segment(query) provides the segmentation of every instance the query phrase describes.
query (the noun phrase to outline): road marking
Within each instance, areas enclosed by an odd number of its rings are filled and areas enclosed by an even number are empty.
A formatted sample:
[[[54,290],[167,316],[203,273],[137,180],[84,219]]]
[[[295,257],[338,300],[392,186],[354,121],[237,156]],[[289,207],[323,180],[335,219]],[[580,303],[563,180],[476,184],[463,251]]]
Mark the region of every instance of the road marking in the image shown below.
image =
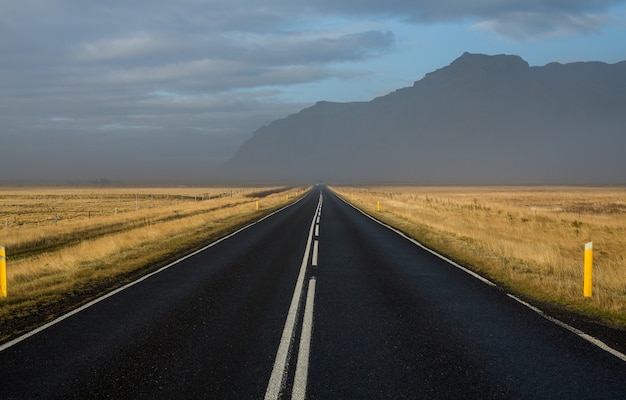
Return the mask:
[[[626,354],[622,353],[606,344],[602,341],[556,318],[550,316],[538,308],[528,303],[509,293],[504,292],[507,296],[515,300],[551,322],[577,335],[584,340],[626,362]],[[496,284],[472,271],[458,264],[444,256],[425,246],[416,240],[408,236],[402,232],[379,220],[371,216],[355,206],[349,203],[341,197],[336,195],[341,200],[348,205],[379,224],[389,229],[427,251],[469,274],[479,280],[491,286],[497,287]]]
[[[80,307],[73,310],[27,333],[1,345],[0,346],[0,352],[1,352],[51,327],[64,320],[89,308],[98,303],[123,291],[149,278],[166,270],[179,263],[204,251],[232,237],[254,225],[298,203],[307,196],[303,196],[295,202],[285,206],[271,213],[266,216],[243,227],[211,243],[204,247],[174,261],[169,264],[164,266],[157,270],[143,276],[134,281],[127,284],[89,302]]]
[[[312,266],[317,266],[318,264],[318,242],[316,239],[314,242],[313,249],[312,262]]]
[[[452,265],[477,279],[491,286],[496,287],[497,285],[489,280],[478,274],[468,269],[448,258],[427,247],[421,243],[414,239],[408,236],[401,231],[377,219],[370,215],[353,205],[349,203],[341,197],[337,196],[337,197],[349,206],[375,222],[385,227],[406,239],[414,244],[419,247]]]
[[[304,279],[311,249],[312,240],[315,223],[315,216],[321,208],[322,202],[321,193],[317,208],[310,226],[309,233],[299,273],[286,320],[270,378],[265,395],[266,400],[274,400],[279,398],[287,372],[288,367],[287,363],[291,349],[295,331],[295,326],[302,295]]]
[[[305,308],[297,362],[292,394],[292,400],[305,400],[307,384],[311,337],[312,335],[314,302],[316,281],[314,277],[309,280],[309,284]]]
[[[316,224],[315,229],[315,236],[318,237],[319,237],[319,224]]]
[[[568,324],[560,320],[546,314],[540,309],[530,304],[511,294],[507,293],[507,296],[513,299],[519,303],[527,307],[544,318],[559,326],[560,326],[605,351],[626,362],[626,355],[610,347],[600,340]]]

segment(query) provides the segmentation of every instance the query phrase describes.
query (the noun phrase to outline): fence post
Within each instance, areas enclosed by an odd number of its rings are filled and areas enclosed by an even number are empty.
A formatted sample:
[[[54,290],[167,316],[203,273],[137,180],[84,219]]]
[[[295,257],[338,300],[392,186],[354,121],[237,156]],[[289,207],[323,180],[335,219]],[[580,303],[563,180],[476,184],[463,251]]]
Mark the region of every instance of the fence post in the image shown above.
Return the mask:
[[[592,268],[593,252],[593,242],[589,242],[585,244],[584,259],[584,297],[592,297],[592,274],[593,266]]]
[[[0,298],[3,298],[7,297],[7,285],[6,264],[6,255],[4,247],[0,246]]]

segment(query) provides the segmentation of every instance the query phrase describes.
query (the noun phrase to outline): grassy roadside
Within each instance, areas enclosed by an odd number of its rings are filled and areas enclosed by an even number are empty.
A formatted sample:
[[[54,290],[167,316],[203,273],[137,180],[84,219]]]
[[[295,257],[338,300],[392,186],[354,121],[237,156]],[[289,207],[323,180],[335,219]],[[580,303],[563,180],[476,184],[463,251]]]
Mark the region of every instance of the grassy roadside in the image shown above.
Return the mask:
[[[177,202],[118,215],[65,220],[64,224],[39,222],[9,230],[0,236],[6,243],[8,262],[7,270],[9,297],[0,300],[0,341],[4,341],[49,320],[98,296],[133,280],[240,228],[300,198],[306,192],[301,188],[260,188],[206,201]],[[13,248],[17,257],[11,258]]]
[[[557,311],[572,312],[620,329],[626,328],[626,274],[625,268],[626,248],[626,188],[466,188],[386,187],[332,187],[334,191],[347,201],[380,220],[398,229],[432,249],[489,278],[513,293]],[[583,246],[586,241],[594,241],[594,292],[591,298],[583,298]]]

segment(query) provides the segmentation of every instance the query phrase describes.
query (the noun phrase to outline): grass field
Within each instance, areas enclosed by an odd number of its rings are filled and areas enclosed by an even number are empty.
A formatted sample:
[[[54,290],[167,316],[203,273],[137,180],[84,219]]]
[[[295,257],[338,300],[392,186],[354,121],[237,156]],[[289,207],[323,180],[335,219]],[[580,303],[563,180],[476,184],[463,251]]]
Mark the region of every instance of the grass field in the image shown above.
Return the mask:
[[[336,192],[363,210],[396,227],[428,246],[479,272],[524,297],[582,312],[616,325],[626,327],[626,188],[540,187],[334,187]],[[583,258],[584,244],[593,240],[594,255],[593,297],[583,298]]]
[[[263,187],[259,188],[55,188],[32,187],[28,188],[0,188],[0,246],[5,246],[7,257],[8,298],[0,299],[0,339],[11,336],[42,320],[54,318],[57,314],[127,282],[149,270],[154,269],[235,229],[296,199],[304,193],[305,188]]]

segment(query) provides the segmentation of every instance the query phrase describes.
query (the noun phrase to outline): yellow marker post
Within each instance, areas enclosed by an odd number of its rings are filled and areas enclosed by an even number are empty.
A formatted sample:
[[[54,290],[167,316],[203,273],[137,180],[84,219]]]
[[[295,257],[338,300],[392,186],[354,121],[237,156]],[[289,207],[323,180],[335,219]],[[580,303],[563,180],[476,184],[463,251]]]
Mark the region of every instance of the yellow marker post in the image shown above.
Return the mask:
[[[380,202],[378,200],[377,205],[377,211],[380,212],[381,210]]]
[[[592,268],[593,252],[593,242],[585,243],[584,260],[584,297],[592,297],[592,274],[593,266]]]
[[[0,298],[7,297],[7,285],[6,264],[6,255],[4,247],[0,246]]]
[[[256,209],[258,212],[259,208],[259,203],[260,202],[256,201]]]

